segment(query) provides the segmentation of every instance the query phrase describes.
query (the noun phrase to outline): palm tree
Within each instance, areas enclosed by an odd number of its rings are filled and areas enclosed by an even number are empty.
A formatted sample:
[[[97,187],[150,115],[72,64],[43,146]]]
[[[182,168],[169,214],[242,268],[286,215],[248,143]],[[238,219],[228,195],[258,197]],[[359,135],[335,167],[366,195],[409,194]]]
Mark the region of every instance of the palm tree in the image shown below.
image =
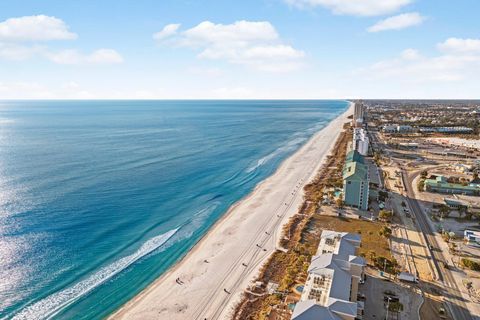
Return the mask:
[[[448,216],[450,212],[450,208],[446,205],[441,205],[439,209],[441,219],[443,219]]]

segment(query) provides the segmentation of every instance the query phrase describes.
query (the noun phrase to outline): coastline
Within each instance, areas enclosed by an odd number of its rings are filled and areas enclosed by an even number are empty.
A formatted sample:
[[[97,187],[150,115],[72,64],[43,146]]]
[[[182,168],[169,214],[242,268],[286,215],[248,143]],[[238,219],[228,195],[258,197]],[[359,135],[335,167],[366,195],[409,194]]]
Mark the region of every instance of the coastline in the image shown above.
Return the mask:
[[[226,319],[243,291],[254,278],[263,264],[275,250],[281,235],[282,227],[297,210],[303,200],[303,186],[313,179],[333,147],[347,118],[353,112],[353,103],[349,101],[349,106],[346,111],[333,120],[325,127],[316,133],[298,150],[283,162],[272,175],[258,184],[250,194],[233,205],[183,258],[141,292],[108,317],[111,319],[178,319]],[[177,277],[182,280],[182,285],[176,282]]]

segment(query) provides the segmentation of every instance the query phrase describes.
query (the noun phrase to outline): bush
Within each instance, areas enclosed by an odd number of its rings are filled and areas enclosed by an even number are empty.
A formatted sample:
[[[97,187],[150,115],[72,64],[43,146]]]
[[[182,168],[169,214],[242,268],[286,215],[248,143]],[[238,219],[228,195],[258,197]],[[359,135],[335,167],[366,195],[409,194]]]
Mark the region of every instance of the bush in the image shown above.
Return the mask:
[[[389,311],[398,313],[399,312],[403,311],[403,304],[402,304],[399,302],[390,302],[389,307]]]
[[[373,258],[374,264],[378,269],[383,270],[385,267],[385,271],[391,274],[393,274],[397,273],[398,265],[397,261],[394,259],[390,260],[382,256],[381,256]]]
[[[425,183],[423,179],[421,180],[419,180],[417,184],[417,187],[418,191],[424,191],[425,185]]]
[[[464,267],[474,271],[480,271],[480,263],[476,262],[466,258],[462,258],[461,261],[461,262]]]
[[[381,230],[379,231],[379,235],[386,237],[384,238],[389,238],[391,236],[392,232],[391,228],[387,227],[388,226],[383,226]]]

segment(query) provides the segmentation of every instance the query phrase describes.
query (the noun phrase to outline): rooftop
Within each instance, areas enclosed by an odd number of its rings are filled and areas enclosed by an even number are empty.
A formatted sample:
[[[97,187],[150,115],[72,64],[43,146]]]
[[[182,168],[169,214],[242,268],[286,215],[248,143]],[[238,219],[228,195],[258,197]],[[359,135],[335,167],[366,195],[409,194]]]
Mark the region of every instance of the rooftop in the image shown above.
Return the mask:
[[[353,266],[365,266],[365,260],[361,257],[355,256],[356,249],[360,247],[361,239],[360,235],[352,233],[324,230],[322,233],[317,255],[313,257],[308,270],[308,277],[302,295],[301,300],[295,308],[292,319],[340,319],[343,314],[353,319],[357,314],[357,303],[350,301],[352,280],[361,276],[358,267],[353,268]]]
[[[325,320],[343,320],[338,316],[336,315],[327,308],[323,306],[317,305],[314,300],[308,300],[304,301],[299,301],[296,305],[291,319],[300,320],[316,320],[320,319]]]
[[[439,176],[435,178],[437,179],[426,179],[425,182],[425,186],[427,186],[446,189],[453,189],[469,191],[480,191],[480,187],[474,184],[465,185],[454,183],[450,183],[446,181],[445,177],[441,176]]]
[[[351,162],[358,162],[363,164],[365,163],[364,158],[357,150],[350,150],[346,155],[345,161],[346,163]]]
[[[357,180],[364,181],[368,179],[368,169],[366,165],[360,162],[347,162],[343,171],[343,179],[348,179],[346,178]]]

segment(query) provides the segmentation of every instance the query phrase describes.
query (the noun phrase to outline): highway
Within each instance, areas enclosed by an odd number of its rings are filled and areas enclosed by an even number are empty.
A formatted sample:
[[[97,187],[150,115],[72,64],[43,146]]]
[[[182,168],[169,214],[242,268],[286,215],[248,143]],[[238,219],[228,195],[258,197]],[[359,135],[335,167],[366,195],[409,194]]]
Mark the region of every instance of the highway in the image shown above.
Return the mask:
[[[427,220],[428,218],[423,211],[415,196],[413,189],[413,181],[420,173],[420,171],[409,175],[399,161],[394,161],[391,157],[387,145],[381,142],[377,135],[372,135],[372,141],[382,150],[387,154],[393,163],[397,165],[401,170],[401,174],[402,182],[404,186],[406,194],[405,195],[410,208],[424,237],[434,270],[437,276],[437,280],[441,282],[446,292],[445,300],[448,305],[450,313],[455,320],[469,320],[473,318],[468,310],[461,293],[450,270],[445,267],[446,261],[441,248],[437,242],[434,231]]]
[[[418,202],[413,191],[413,181],[420,172],[409,176],[403,167],[401,169],[402,178],[406,191],[406,195],[408,203],[424,236],[426,244],[428,249],[438,276],[438,280],[444,284],[444,288],[447,293],[446,300],[453,318],[456,320],[469,320],[473,318],[468,310],[463,298],[450,270],[445,267],[446,261],[441,248],[437,242],[434,232]]]

